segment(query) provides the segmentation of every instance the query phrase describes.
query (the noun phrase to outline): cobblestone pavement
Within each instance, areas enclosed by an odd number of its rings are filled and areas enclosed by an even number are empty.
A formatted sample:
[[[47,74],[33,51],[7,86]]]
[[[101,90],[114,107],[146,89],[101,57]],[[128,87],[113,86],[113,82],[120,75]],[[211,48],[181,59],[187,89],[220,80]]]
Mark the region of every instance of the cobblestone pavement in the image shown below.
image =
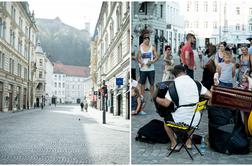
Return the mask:
[[[79,112],[79,106],[70,105],[66,106],[60,105],[56,107],[49,107],[43,110],[40,109],[23,111],[15,113],[0,113],[0,164],[129,164],[129,132],[121,131],[108,128],[100,124],[93,118],[90,115]]]
[[[170,144],[151,144],[135,141],[135,137],[139,128],[143,126],[153,119],[157,119],[162,120],[156,112],[154,105],[150,100],[149,93],[150,92],[146,91],[146,99],[147,103],[145,107],[146,115],[140,115],[132,117],[132,126],[131,130],[132,130],[131,140],[132,148],[131,146],[132,155],[131,160],[133,164],[252,164],[252,151],[247,155],[227,155],[215,152],[207,146],[207,148],[204,156],[199,155],[194,147],[191,151],[193,155],[194,160],[192,161],[184,149],[183,148],[180,152],[176,152],[167,157],[168,153],[167,147],[170,147]],[[194,133],[205,136],[208,132],[208,121],[207,112],[204,112],[199,129]],[[156,70],[156,82],[161,81],[162,77],[162,64],[160,59],[155,66]],[[195,75],[197,80],[201,80],[202,76],[202,71],[197,65],[197,70]],[[178,64],[179,62],[178,58],[176,58],[174,63]],[[200,60],[196,59],[197,63]]]

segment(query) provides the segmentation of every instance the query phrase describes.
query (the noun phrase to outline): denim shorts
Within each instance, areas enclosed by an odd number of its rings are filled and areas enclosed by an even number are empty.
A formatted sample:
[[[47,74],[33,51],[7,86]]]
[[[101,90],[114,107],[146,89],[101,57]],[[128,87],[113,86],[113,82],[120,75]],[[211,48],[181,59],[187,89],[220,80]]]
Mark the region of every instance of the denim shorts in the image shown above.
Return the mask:
[[[233,86],[233,84],[231,83],[226,83],[219,81],[219,86],[228,88],[232,88]]]
[[[155,71],[140,71],[140,78],[139,82],[142,86],[143,85],[146,83],[147,76],[150,84],[150,85],[154,85],[155,75]]]

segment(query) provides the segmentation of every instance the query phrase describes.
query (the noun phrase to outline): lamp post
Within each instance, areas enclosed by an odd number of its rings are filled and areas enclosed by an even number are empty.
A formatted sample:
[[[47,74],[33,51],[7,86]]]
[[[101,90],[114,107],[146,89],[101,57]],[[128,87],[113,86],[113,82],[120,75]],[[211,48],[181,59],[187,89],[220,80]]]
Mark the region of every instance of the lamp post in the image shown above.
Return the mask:
[[[102,93],[102,102],[103,116],[103,124],[106,124],[106,117],[107,103],[107,85],[105,84],[105,80],[103,80]]]

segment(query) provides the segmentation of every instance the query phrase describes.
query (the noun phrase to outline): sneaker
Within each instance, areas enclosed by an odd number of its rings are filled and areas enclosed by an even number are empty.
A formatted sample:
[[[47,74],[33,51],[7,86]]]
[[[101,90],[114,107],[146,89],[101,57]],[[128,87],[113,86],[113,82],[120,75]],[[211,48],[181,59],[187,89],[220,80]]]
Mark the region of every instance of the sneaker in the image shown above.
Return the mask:
[[[139,115],[145,115],[147,114],[143,111],[139,112]]]

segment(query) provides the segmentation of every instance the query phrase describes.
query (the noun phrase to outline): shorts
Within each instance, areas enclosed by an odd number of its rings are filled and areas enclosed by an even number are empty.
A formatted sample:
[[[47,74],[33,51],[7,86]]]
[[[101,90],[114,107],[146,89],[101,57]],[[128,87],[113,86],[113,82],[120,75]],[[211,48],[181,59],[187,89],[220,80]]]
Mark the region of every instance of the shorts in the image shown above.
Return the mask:
[[[170,111],[169,114],[168,112],[164,118],[164,122],[167,123],[167,121],[171,121],[174,122],[174,120],[171,113]]]
[[[150,85],[154,85],[155,75],[155,71],[140,71],[140,78],[139,82],[142,86],[143,85],[146,83],[147,76],[150,84]]]

